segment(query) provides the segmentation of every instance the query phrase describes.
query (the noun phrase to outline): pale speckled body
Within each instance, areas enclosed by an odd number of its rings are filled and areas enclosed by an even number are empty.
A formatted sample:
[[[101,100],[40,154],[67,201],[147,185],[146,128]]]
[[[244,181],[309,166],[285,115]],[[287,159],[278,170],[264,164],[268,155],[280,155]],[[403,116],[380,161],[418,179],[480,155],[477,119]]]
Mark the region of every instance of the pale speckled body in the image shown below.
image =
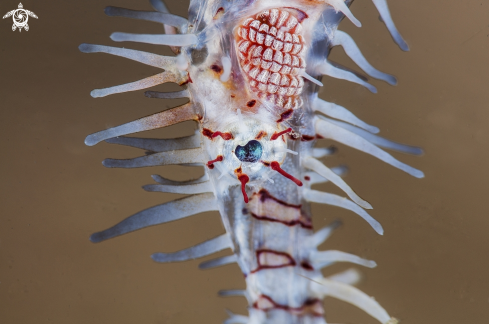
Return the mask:
[[[334,262],[350,262],[369,267],[375,266],[375,262],[337,251],[318,251],[316,247],[328,238],[337,223],[314,233],[311,219],[310,202],[324,203],[349,209],[364,218],[381,235],[382,227],[363,209],[371,209],[370,204],[359,197],[339,176],[343,170],[338,168],[329,169],[316,159],[332,153],[326,149],[313,148],[317,138],[329,138],[371,154],[396,167],[417,177],[423,173],[398,161],[379,147],[419,154],[419,149],[391,142],[375,135],[378,129],[361,121],[344,108],[316,98],[322,74],[357,82],[376,92],[375,88],[354,74],[332,65],[326,59],[331,46],[341,45],[352,59],[369,75],[393,84],[396,80],[370,66],[349,36],[335,30],[345,13],[354,23],[359,24],[347,7],[352,1],[301,1],[263,0],[251,1],[195,0],[190,3],[188,22],[170,14],[161,1],[151,1],[157,12],[138,12],[109,7],[106,14],[156,21],[164,24],[167,35],[137,35],[116,33],[111,37],[117,41],[137,41],[169,45],[178,54],[176,58],[165,58],[154,54],[87,44],[79,46],[83,52],[105,52],[125,57],[162,68],[166,71],[141,81],[91,92],[94,97],[146,88],[164,82],[186,84],[187,89],[174,94],[148,93],[155,98],[190,97],[190,103],[88,136],[86,142],[90,146],[102,141],[138,147],[152,153],[132,160],[104,160],[104,166],[126,168],[173,164],[189,164],[204,165],[205,177],[180,183],[155,176],[158,185],[145,186],[147,190],[190,194],[191,196],[145,210],[132,216],[111,228],[93,235],[92,241],[97,242],[144,227],[167,222],[208,210],[219,210],[226,232],[222,236],[191,248],[174,253],[155,253],[153,259],[159,262],[181,261],[203,256],[228,248],[233,250],[233,255],[201,264],[204,269],[237,261],[246,279],[247,291],[227,293],[247,296],[249,307],[249,316],[232,315],[225,323],[312,323],[325,323],[322,298],[332,296],[357,305],[382,323],[396,323],[378,303],[352,286],[359,278],[358,273],[352,270],[324,279],[320,269]],[[302,50],[293,53],[305,63],[277,76],[283,80],[298,80],[302,90],[283,88],[284,102],[270,99],[276,89],[271,73],[265,72],[272,64],[262,64],[261,75],[248,73],[251,68],[245,68],[246,58],[238,48],[245,39],[239,28],[257,18],[257,14],[273,11],[297,16],[302,28],[300,32]],[[195,120],[200,127],[194,136],[174,140],[138,139],[118,136],[171,125],[185,120]],[[393,26],[384,0],[373,0],[393,36],[403,50],[408,48]],[[310,189],[311,184],[330,181],[341,188],[352,200]],[[286,105],[287,98],[296,98],[300,104]],[[317,111],[335,119],[318,116]]]

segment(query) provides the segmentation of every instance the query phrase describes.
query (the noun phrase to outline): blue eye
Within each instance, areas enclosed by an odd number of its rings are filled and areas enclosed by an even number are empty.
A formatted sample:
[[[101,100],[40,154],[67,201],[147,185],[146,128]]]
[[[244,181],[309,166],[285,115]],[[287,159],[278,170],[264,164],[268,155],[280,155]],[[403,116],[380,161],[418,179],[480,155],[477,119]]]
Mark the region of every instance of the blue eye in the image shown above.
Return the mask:
[[[250,140],[245,146],[240,146],[238,145],[235,150],[235,154],[238,159],[243,162],[257,162],[261,158],[263,151],[262,145],[258,141],[254,140]]]

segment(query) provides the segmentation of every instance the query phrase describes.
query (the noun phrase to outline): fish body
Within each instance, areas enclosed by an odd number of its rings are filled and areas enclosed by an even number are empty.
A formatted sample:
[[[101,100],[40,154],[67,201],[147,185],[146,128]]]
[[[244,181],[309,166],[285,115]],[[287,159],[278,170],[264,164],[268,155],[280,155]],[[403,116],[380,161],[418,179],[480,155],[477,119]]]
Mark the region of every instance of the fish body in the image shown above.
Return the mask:
[[[352,269],[328,278],[323,277],[320,269],[337,262],[347,262],[374,268],[375,262],[339,251],[318,251],[318,246],[326,240],[337,226],[338,222],[317,231],[313,229],[310,202],[323,203],[348,209],[362,217],[381,235],[384,229],[367,212],[371,205],[355,193],[341,177],[344,167],[329,168],[317,159],[333,153],[333,149],[315,148],[316,142],[323,138],[331,139],[370,154],[416,177],[422,177],[423,173],[399,161],[381,148],[386,148],[419,155],[421,149],[392,142],[376,135],[378,129],[360,120],[345,108],[317,97],[323,75],[356,82],[376,93],[375,88],[357,75],[327,61],[330,48],[339,45],[370,76],[395,84],[396,79],[373,68],[365,59],[351,37],[336,28],[346,15],[355,25],[361,25],[348,8],[352,1],[306,1],[259,0],[253,1],[194,0],[190,3],[188,19],[171,15],[162,2],[153,0],[154,12],[144,12],[112,7],[105,9],[108,15],[155,21],[163,24],[167,34],[143,35],[115,33],[110,37],[116,41],[142,42],[170,46],[177,56],[168,57],[122,48],[85,44],[79,46],[82,52],[103,52],[121,56],[163,69],[161,73],[133,83],[91,91],[94,97],[143,89],[166,82],[174,82],[186,88],[176,93],[146,92],[147,96],[155,98],[188,97],[189,103],[87,136],[85,144],[94,145],[102,141],[136,147],[149,151],[147,155],[127,160],[106,159],[104,166],[128,168],[174,164],[203,166],[206,174],[200,179],[178,182],[157,176],[152,177],[158,184],[145,186],[145,190],[189,194],[187,197],[141,211],[109,229],[93,234],[90,240],[97,242],[149,226],[160,224],[210,210],[219,210],[226,232],[219,237],[176,253],[156,253],[151,257],[158,262],[175,262],[197,258],[230,248],[234,254],[200,264],[204,269],[236,262],[245,276],[247,290],[221,292],[225,295],[245,295],[249,304],[249,316],[231,314],[226,323],[262,324],[325,323],[322,298],[331,296],[356,305],[384,324],[398,323],[376,301],[352,286],[359,280],[358,272]],[[137,139],[124,135],[171,125],[193,119],[199,127],[194,135],[177,139]],[[373,0],[393,37],[402,49],[408,48],[395,28],[384,0]],[[339,187],[351,199],[311,189],[311,185],[329,181]]]

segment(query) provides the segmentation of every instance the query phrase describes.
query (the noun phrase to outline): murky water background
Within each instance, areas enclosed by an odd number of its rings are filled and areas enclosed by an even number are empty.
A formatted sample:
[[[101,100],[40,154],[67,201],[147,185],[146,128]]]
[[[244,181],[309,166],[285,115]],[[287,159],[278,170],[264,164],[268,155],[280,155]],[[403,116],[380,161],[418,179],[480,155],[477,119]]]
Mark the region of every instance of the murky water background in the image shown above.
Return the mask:
[[[239,313],[247,313],[244,298],[217,298],[218,289],[245,287],[242,276],[236,265],[205,271],[196,269],[201,260],[172,264],[156,264],[148,257],[155,252],[172,252],[217,236],[224,231],[217,213],[207,213],[139,231],[98,244],[89,243],[89,234],[109,227],[141,209],[175,199],[175,195],[145,192],[139,187],[152,182],[150,175],[155,173],[178,180],[200,175],[200,169],[177,167],[134,169],[105,169],[100,162],[107,157],[121,158],[139,156],[140,151],[103,143],[89,149],[83,142],[85,135],[184,103],[144,98],[142,91],[94,99],[89,96],[90,90],[134,81],[159,72],[154,68],[104,54],[81,54],[76,47],[83,42],[114,45],[108,37],[111,32],[157,33],[159,24],[104,16],[103,9],[107,4],[142,10],[151,9],[147,1],[24,1],[24,8],[35,12],[40,19],[29,18],[30,31],[11,32],[12,18],[0,21],[0,141],[1,153],[0,212],[0,323],[220,323],[226,318],[225,307]],[[352,35],[370,62],[381,70],[395,74],[400,81],[396,88],[372,79],[379,92],[376,96],[357,85],[325,77],[322,97],[347,107],[363,120],[381,128],[381,135],[394,140],[422,146],[427,153],[421,158],[393,153],[399,159],[425,171],[426,179],[418,180],[367,155],[339,145],[339,155],[326,161],[330,167],[347,161],[351,171],[345,180],[376,208],[370,213],[384,225],[385,236],[378,236],[365,222],[352,213],[337,208],[314,205],[314,221],[317,229],[340,217],[345,224],[323,247],[342,250],[375,260],[377,269],[361,269],[366,276],[359,288],[373,296],[404,324],[438,323],[455,324],[488,322],[489,315],[489,208],[487,202],[489,190],[489,1],[466,1],[388,1],[395,21],[412,50],[402,53],[392,41],[370,0],[356,0],[351,9],[364,25],[360,30],[345,20],[340,28]],[[372,318],[349,305],[330,299],[324,300],[329,323],[375,323]],[[191,135],[194,125],[186,123],[142,135],[172,137]],[[126,42],[117,45],[169,55],[169,49]],[[334,61],[356,68],[339,48],[331,55]],[[17,7],[17,1],[5,0],[0,3],[1,15]],[[168,3],[173,12],[185,16],[187,3]],[[327,269],[329,274],[349,267],[343,264]],[[161,85],[155,90],[168,91],[178,88],[173,85]],[[339,193],[332,185],[321,185],[317,188]]]

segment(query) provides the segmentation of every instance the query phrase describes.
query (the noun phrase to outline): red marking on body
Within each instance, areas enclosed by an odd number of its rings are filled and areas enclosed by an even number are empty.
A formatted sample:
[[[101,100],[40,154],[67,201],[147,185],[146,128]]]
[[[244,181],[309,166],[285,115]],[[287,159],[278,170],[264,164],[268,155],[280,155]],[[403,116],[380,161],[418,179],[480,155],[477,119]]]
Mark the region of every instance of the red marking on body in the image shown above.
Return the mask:
[[[210,139],[212,139],[212,135],[215,133],[210,130],[206,128],[203,128],[202,133],[202,134]]]
[[[214,132],[206,128],[203,128],[202,133],[205,136],[212,140],[214,138],[220,135],[223,140],[229,140],[233,139],[233,135],[232,134],[228,132],[223,132],[225,133],[218,131]]]
[[[300,262],[302,263],[300,264],[302,268],[304,268],[306,270],[310,271],[314,270],[314,268],[309,262],[303,261],[304,262]]]
[[[301,141],[311,141],[315,139],[315,136],[311,136],[303,134],[301,137]]]
[[[220,7],[216,12],[213,18],[213,20],[215,20],[219,19],[223,15],[225,11],[223,7]]]
[[[249,201],[248,197],[245,190],[246,183],[250,182],[249,181],[249,177],[245,174],[243,173],[238,176],[238,179],[241,183],[241,188],[245,204],[246,203],[250,202]]]
[[[281,309],[291,313],[298,316],[310,315],[317,316],[323,316],[324,312],[321,300],[315,298],[306,300],[302,306],[298,307],[291,307],[287,305],[283,305],[279,304],[273,300],[269,295],[261,294],[257,300],[253,303],[252,307],[256,309],[267,311],[273,309]]]
[[[257,219],[263,221],[277,222],[290,227],[291,226],[299,225],[304,228],[311,229],[313,229],[312,224],[309,223],[311,222],[305,222],[299,219],[295,220],[287,221],[280,220],[280,219],[267,216],[262,216],[252,213],[251,214],[252,216]]]
[[[255,273],[261,270],[266,269],[273,269],[285,267],[290,266],[295,266],[296,264],[295,260],[289,254],[285,252],[281,252],[267,249],[256,250],[256,254],[258,265],[258,267],[250,273]]]
[[[284,112],[280,115],[280,119],[279,119],[275,122],[280,123],[288,119],[292,116],[293,112],[293,109],[290,109]]]
[[[310,181],[310,177],[308,176],[304,176],[304,178],[306,181]]]
[[[287,128],[287,129],[283,131],[278,133],[276,132],[271,136],[270,141],[276,140],[279,137],[284,134],[288,133],[292,131],[292,128]]]
[[[251,108],[252,107],[254,107],[256,103],[256,100],[251,100],[247,102],[247,106]]]
[[[214,64],[210,67],[214,72],[219,73],[223,72],[222,71],[222,68],[219,66],[215,64]]]
[[[300,209],[302,205],[299,204],[299,205],[290,204],[281,200],[278,199],[272,195],[265,189],[261,189],[258,194],[260,196],[260,200],[262,203],[269,199],[270,199],[282,205],[287,207],[291,207],[296,209]]]
[[[215,131],[213,135],[212,136],[213,138],[219,136],[221,136],[222,139],[227,140],[233,139],[233,135],[232,134],[227,132],[223,133],[222,133],[218,131],[216,133]]]
[[[188,83],[193,83],[192,79],[191,78],[189,72],[188,75],[188,79],[184,82],[179,85],[184,85]]]
[[[278,222],[287,226],[292,226],[299,225],[305,228],[312,229],[311,220],[301,213],[301,205],[296,205],[287,203],[273,196],[265,189],[261,189],[258,193],[254,193],[248,206],[248,209],[251,215],[256,219],[263,221]]]
[[[274,170],[278,172],[283,176],[291,180],[299,186],[301,186],[303,185],[301,181],[289,174],[282,169],[281,168],[279,163],[275,161],[272,161],[270,165],[270,167]]]
[[[218,155],[216,159],[212,160],[207,162],[207,165],[209,169],[213,169],[214,167],[214,165],[212,165],[216,162],[220,162],[223,161],[223,157],[222,155]]]
[[[234,98],[237,97],[233,94],[229,95],[232,97],[230,98]]]
[[[319,139],[324,139],[324,137],[319,134],[316,134],[316,138]]]
[[[260,140],[261,139],[268,134],[264,131],[260,131],[255,138],[256,140]]]

